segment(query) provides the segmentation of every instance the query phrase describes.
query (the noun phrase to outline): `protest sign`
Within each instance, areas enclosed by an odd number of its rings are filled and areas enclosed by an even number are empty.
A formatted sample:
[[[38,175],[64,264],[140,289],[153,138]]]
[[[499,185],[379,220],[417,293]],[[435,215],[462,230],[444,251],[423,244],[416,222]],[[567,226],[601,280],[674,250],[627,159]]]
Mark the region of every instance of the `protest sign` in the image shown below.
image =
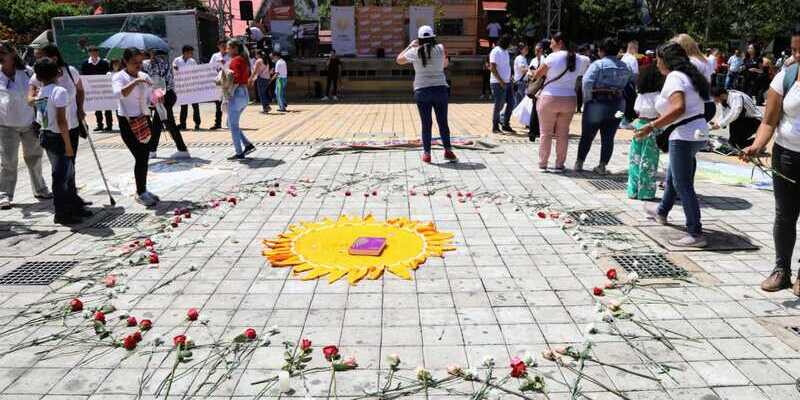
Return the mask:
[[[85,94],[84,99],[84,110],[87,112],[111,110],[117,109],[118,103],[117,98],[113,95],[111,81],[111,75],[81,75],[81,80]]]
[[[192,104],[218,101],[221,97],[221,88],[215,84],[217,73],[213,65],[207,64],[201,64],[181,67],[175,73],[175,90],[177,98],[176,105]]]

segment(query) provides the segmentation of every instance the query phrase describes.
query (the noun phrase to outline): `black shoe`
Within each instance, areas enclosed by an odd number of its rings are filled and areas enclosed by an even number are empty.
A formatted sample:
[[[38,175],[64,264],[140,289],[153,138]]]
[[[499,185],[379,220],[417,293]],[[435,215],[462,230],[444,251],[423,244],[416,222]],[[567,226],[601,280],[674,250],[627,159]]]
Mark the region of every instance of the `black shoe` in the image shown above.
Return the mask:
[[[211,130],[217,130],[223,128],[218,124],[216,124],[212,126],[208,129]]]
[[[515,133],[515,131],[509,126],[511,125],[506,125],[501,127],[502,131],[511,133]]]
[[[194,128],[194,131],[200,131],[201,129],[200,125],[196,125]]]
[[[256,150],[255,146],[252,144],[248,144],[245,148],[243,154],[244,155],[250,154],[251,153]]]
[[[529,131],[528,137],[530,142],[535,142],[536,140],[540,135],[537,133],[530,133]]]
[[[110,127],[106,127],[105,129],[102,130],[105,132],[111,132],[113,131],[113,127],[109,126]]]
[[[85,201],[85,200],[79,197],[78,198],[78,202],[81,207],[85,207],[93,205],[93,202],[89,201]]]
[[[180,124],[179,126],[178,124],[178,129],[182,131],[187,130],[187,128],[185,124]]]
[[[56,215],[54,218],[54,222],[55,224],[64,225],[73,225],[80,224],[82,221],[80,217],[72,215]]]
[[[499,129],[501,128],[495,127],[492,128],[492,133],[497,134],[499,134],[504,133]]]
[[[245,154],[235,154],[235,155],[228,157],[227,160],[242,160],[246,158]]]
[[[92,211],[85,208],[79,210],[75,213],[81,218],[88,218],[93,216],[94,214]]]
[[[99,132],[104,130],[104,129],[102,125],[100,125],[96,127],[93,131],[95,132]]]

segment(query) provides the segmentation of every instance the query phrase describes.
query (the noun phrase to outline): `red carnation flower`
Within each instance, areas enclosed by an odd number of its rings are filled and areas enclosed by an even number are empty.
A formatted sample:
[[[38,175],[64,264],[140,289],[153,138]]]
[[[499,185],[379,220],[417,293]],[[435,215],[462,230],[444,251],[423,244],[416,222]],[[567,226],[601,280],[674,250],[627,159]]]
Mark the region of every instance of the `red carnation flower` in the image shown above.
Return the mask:
[[[521,360],[516,357],[511,361],[510,365],[511,369],[510,375],[515,378],[520,378],[526,375],[527,367],[525,363]]]
[[[617,278],[617,273],[616,269],[612,268],[606,272],[606,275],[609,280],[616,280]]]
[[[154,252],[150,254],[149,259],[149,263],[152,264],[159,264],[159,257],[157,253]]]
[[[191,213],[190,211],[186,211],[183,215],[184,218],[189,219],[191,218]]]
[[[70,308],[72,312],[78,312],[83,310],[83,304],[81,300],[77,298],[75,298],[70,301]]]
[[[142,336],[140,332],[138,331],[137,331],[132,334],[132,335],[134,339],[135,339],[137,343],[141,341],[142,340]]]
[[[350,191],[346,191],[345,194],[345,196],[351,196],[351,192]]]
[[[372,196],[377,196],[378,192],[376,191],[372,191]]]
[[[129,316],[127,319],[127,325],[128,327],[132,327],[137,325],[137,321],[135,317],[133,316]]]
[[[199,311],[195,308],[190,308],[187,312],[187,316],[188,320],[193,321],[197,320],[199,316]]]
[[[236,205],[238,201],[239,200],[235,197],[230,197],[226,200],[230,203],[234,205]]]
[[[124,338],[123,342],[123,346],[125,349],[130,351],[135,349],[138,342],[137,341],[132,335],[129,335]]]
[[[547,218],[547,214],[543,211],[538,211],[537,214],[538,218],[542,219],[546,219]]]
[[[301,350],[306,351],[311,348],[312,344],[311,340],[305,338],[301,340]]]
[[[323,348],[323,353],[326,360],[331,361],[338,356],[339,352],[338,348],[336,346],[332,345],[328,345]]]
[[[100,322],[105,323],[106,321],[105,314],[101,311],[96,311],[94,315],[94,320]]]
[[[274,191],[270,191],[269,194],[269,196],[273,197],[276,196],[276,192]]]
[[[593,294],[596,296],[602,296],[604,295],[603,290],[602,288],[598,287],[594,287],[593,290]]]
[[[151,247],[155,245],[155,242],[149,238],[144,240],[144,245],[147,247]]]
[[[152,324],[151,320],[147,319],[144,319],[139,322],[139,329],[143,331],[146,331],[152,328]]]
[[[255,329],[251,328],[247,328],[244,332],[244,336],[248,339],[250,340],[254,340],[257,338],[257,334]]]
[[[175,347],[182,346],[186,344],[187,338],[185,335],[178,335],[173,337],[173,343]]]
[[[114,275],[109,275],[104,278],[104,283],[106,287],[110,288],[115,286],[116,284],[116,276]]]

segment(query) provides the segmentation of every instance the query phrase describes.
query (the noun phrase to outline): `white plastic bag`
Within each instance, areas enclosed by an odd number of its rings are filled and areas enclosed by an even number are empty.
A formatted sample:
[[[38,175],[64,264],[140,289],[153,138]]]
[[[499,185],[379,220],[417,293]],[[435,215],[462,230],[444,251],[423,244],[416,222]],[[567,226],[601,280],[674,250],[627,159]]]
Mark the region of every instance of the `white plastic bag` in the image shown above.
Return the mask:
[[[532,99],[527,96],[523,96],[523,100],[516,106],[512,113],[512,117],[516,119],[521,124],[525,126],[529,126],[532,110],[533,104]]]

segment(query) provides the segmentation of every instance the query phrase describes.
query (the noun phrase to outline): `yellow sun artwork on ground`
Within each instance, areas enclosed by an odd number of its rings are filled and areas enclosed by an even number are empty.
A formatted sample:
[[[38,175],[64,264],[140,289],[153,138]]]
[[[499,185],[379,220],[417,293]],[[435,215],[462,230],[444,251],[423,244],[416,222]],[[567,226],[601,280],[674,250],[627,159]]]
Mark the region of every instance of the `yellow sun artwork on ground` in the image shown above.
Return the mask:
[[[288,231],[280,234],[275,240],[262,240],[265,247],[263,254],[273,267],[291,267],[295,274],[305,273],[301,280],[309,280],[327,277],[328,282],[332,283],[346,276],[350,284],[354,285],[363,279],[378,279],[387,271],[403,279],[410,280],[412,270],[416,269],[431,256],[443,257],[445,251],[456,250],[451,244],[453,233],[439,232],[431,221],[426,223],[405,218],[398,218],[380,221],[369,215],[363,218],[342,216],[336,220],[326,219],[316,222],[303,222],[290,226]],[[385,238],[386,248],[378,256],[351,255],[349,249],[356,239],[366,237]]]

